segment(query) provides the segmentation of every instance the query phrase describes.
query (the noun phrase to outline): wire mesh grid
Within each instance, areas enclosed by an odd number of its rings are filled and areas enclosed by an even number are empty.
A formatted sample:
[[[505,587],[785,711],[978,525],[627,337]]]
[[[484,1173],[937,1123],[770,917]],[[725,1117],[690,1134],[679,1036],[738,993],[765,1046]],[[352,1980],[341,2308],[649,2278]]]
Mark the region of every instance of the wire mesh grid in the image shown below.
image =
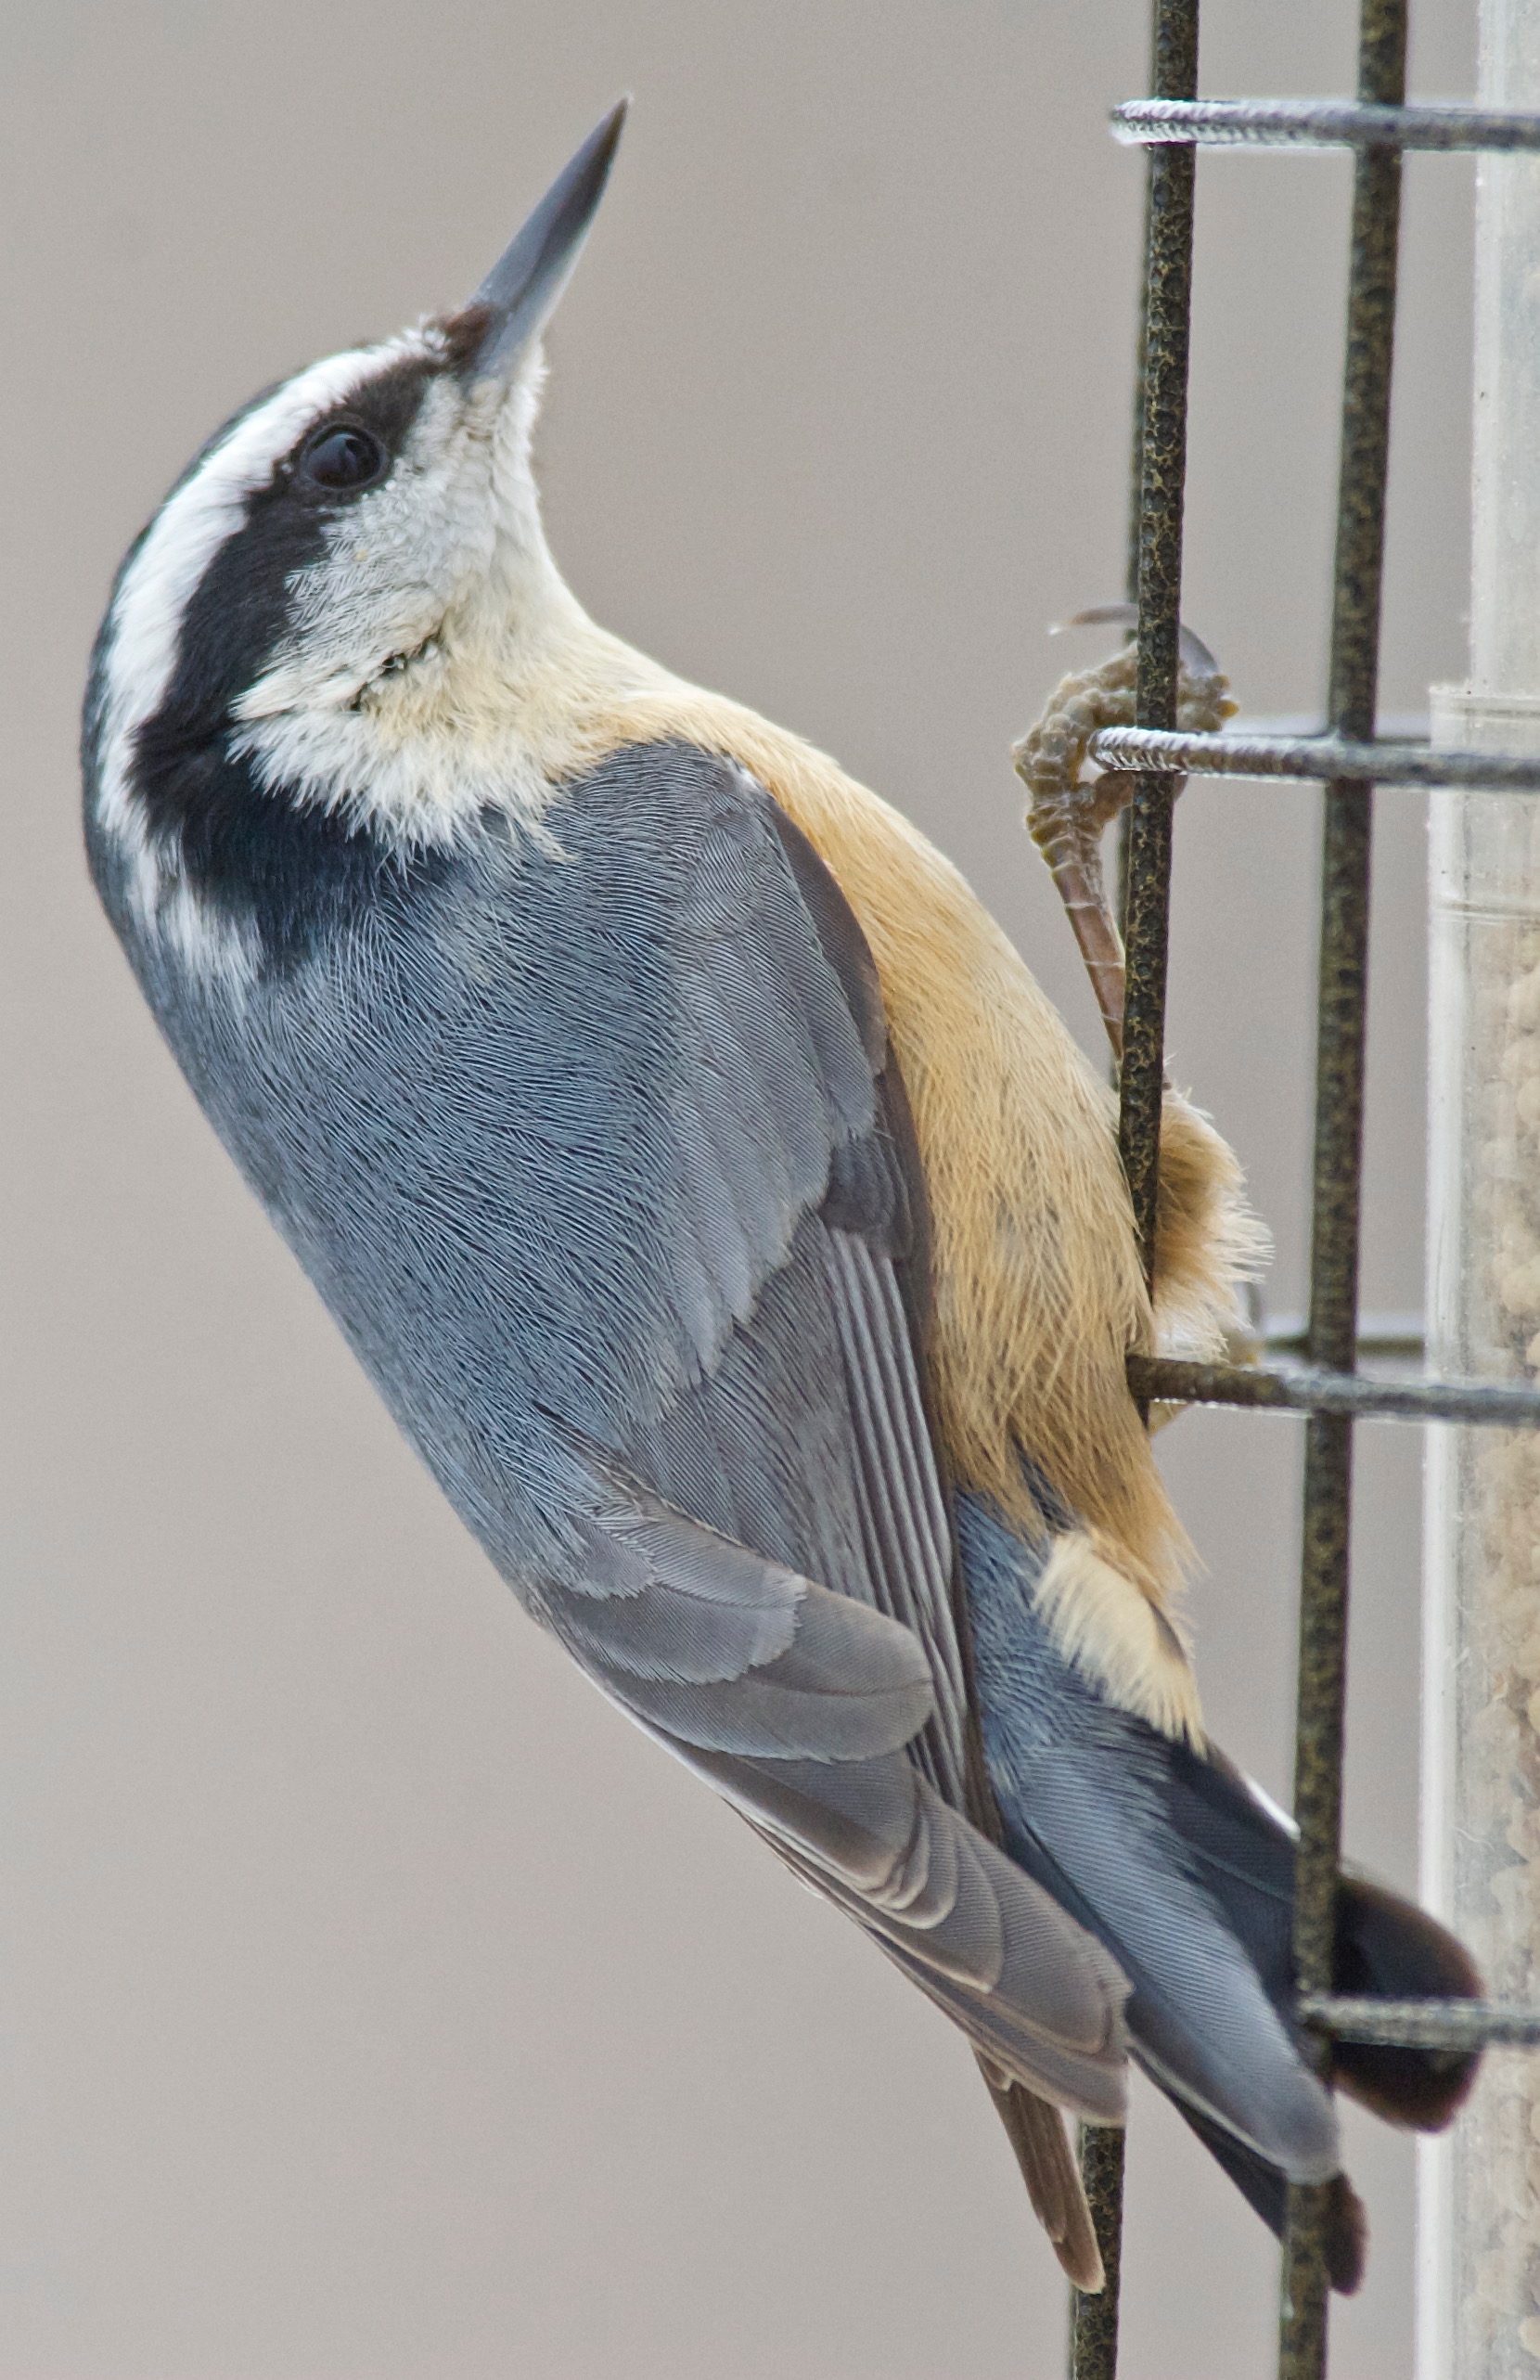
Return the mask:
[[[1162,1089],[1173,804],[1184,772],[1308,780],[1324,784],[1309,1315],[1301,1364],[1239,1368],[1139,1357],[1129,1364],[1135,1397],[1280,1409],[1306,1415],[1294,1811],[1299,1828],[1293,1947],[1301,2018],[1321,2073],[1328,2078],[1332,2038],[1398,2045],[1540,2047],[1540,2011],[1454,2001],[1383,2002],[1332,1994],[1332,1949],[1339,1871],[1354,1423],[1365,1417],[1540,1424],[1540,1392],[1509,1384],[1361,1378],[1357,1288],[1373,786],[1463,786],[1517,793],[1540,792],[1540,759],[1428,749],[1376,735],[1376,703],[1403,152],[1408,149],[1540,149],[1540,116],[1405,103],[1407,0],[1362,0],[1357,94],[1354,101],[1198,101],[1199,0],[1153,0],[1151,96],[1113,110],[1114,135],[1149,149],[1132,492],[1130,589],[1138,611],[1136,726],[1101,731],[1089,747],[1098,765],[1139,771],[1122,859],[1127,984],[1119,1140],[1149,1269],[1152,1268]],[[1315,739],[1175,732],[1196,150],[1199,145],[1352,148],[1354,162],[1327,731]],[[1111,2380],[1117,2362],[1123,2133],[1086,2126],[1081,2133],[1082,2169],[1107,2269],[1105,2291],[1072,2299],[1072,2380]],[[1280,2315],[1279,2380],[1320,2380],[1326,2370],[1328,2297],[1322,2242],[1328,2186],[1290,2187]]]

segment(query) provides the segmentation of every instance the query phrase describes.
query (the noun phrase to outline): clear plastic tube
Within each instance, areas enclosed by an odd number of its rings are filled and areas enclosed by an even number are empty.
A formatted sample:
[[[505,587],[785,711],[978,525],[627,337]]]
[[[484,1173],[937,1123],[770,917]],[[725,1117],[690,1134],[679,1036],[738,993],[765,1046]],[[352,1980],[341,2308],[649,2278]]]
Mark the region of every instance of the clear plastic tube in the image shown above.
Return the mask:
[[[1540,798],[1444,792],[1431,797],[1429,1256],[1430,1369],[1440,1375],[1532,1381],[1540,1371]],[[1440,1425],[1428,1433],[1423,1801],[1423,1896],[1471,1946],[1495,1998],[1540,2000],[1540,1434]],[[1433,691],[1433,741],[1482,749],[1540,753],[1540,161],[1484,158],[1478,174],[1470,683]],[[1418,2380],[1540,2380],[1540,2057],[1494,2051],[1450,2140],[1423,2147],[1419,2195]],[[1540,0],[1482,0],[1481,98],[1490,106],[1540,107]]]
[[[1439,1376],[1527,1380],[1540,1369],[1540,800],[1441,792],[1432,802],[1431,1002],[1430,1365]],[[1431,1431],[1428,1472],[1423,1892],[1473,1949],[1494,1997],[1530,2003],[1540,1998],[1540,1439],[1533,1433],[1441,1425]],[[1540,2375],[1540,2058],[1493,2051],[1451,2141],[1424,2153],[1421,2265],[1421,2380],[1534,2380]],[[1480,747],[1540,750],[1540,703],[1457,707],[1446,701],[1434,733]]]

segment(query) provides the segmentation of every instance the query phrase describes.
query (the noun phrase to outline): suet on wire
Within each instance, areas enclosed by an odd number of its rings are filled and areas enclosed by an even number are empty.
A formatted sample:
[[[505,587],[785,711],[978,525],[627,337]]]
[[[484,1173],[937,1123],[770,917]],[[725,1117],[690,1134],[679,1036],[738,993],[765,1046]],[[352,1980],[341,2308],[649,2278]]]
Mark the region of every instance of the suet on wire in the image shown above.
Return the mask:
[[[417,1449],[522,1602],[628,1716],[724,1794],[795,1871],[844,1909],[969,2038],[1066,2270],[1094,2289],[1101,2269],[1059,2111],[1118,2123],[1130,2056],[1153,2076],[1275,2228],[1285,2181],[1339,2175],[1337,2124],[1290,2014],[1291,1832],[1208,1742],[1174,1604],[1184,1545],[1123,1379],[1126,1355],[1165,1334],[1213,1346],[1251,1242],[1230,1152],[1189,1106],[1168,1100],[1158,1291],[1151,1311],[1117,1158],[1110,1099],[1013,949],[952,867],[903,818],[792,735],[676,678],[591,624],[556,572],[529,459],[544,327],[579,255],[621,134],[619,109],[589,138],[467,305],[380,343],[335,355],[262,394],[211,439],[123,561],[95,652],[83,731],[86,831],[94,879],[153,1011],[204,1108]],[[1337,1960],[1343,1987],[1394,1995],[1478,1988],[1459,1947],[1406,1903],[1344,1879]],[[1440,2125],[1468,2085],[1470,2061],[1343,2046],[1336,2079],[1397,2122]],[[1360,2217],[1341,2182],[1331,2257],[1340,2285],[1357,2276]]]

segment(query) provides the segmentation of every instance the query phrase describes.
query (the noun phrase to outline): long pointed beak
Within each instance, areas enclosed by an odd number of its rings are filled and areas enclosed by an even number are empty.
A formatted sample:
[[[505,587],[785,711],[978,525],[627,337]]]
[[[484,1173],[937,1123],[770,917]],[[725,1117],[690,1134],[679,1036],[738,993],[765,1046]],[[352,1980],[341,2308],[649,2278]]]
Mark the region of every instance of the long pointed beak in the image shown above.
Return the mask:
[[[510,380],[518,361],[549,318],[575,268],[603,192],[630,103],[622,98],[584,141],[470,299],[467,307],[490,310],[492,319],[464,375],[472,383],[489,379]]]

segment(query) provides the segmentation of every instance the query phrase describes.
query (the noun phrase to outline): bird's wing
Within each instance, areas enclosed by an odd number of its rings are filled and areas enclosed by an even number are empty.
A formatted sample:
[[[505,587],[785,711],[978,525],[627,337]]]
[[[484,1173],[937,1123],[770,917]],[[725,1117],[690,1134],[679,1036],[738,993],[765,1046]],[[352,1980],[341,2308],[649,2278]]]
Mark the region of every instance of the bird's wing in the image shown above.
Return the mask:
[[[1010,2142],[1034,2212],[1054,2246],[1062,2269],[1076,2289],[1097,2295],[1105,2287],[1105,2268],[1088,2202],[1059,2109],[1016,2083],[1009,2083],[993,2073],[986,2060],[979,2061],[994,2104]]]
[[[968,1688],[956,1605],[951,1529],[927,1419],[916,1341],[926,1298],[923,1199],[869,956],[848,908],[811,849],[743,772],[687,748],[653,746],[615,756],[552,821],[573,870],[606,867],[643,817],[653,871],[644,915],[618,874],[607,928],[632,994],[639,1065],[611,1071],[606,1114],[614,1163],[568,1214],[565,1259],[597,1301],[586,1326],[609,1331],[602,1379],[566,1396],[560,1350],[533,1391],[559,1454],[568,1559],[547,1563],[532,1592],[538,1610],[606,1693],[726,1795],[810,1882],[844,1905],[967,2030],[997,2069],[1105,2120],[1122,2109],[1121,1975],[1112,1959],[964,1816]],[[616,1202],[646,1209],[629,1241],[630,1302],[602,1293]]]

